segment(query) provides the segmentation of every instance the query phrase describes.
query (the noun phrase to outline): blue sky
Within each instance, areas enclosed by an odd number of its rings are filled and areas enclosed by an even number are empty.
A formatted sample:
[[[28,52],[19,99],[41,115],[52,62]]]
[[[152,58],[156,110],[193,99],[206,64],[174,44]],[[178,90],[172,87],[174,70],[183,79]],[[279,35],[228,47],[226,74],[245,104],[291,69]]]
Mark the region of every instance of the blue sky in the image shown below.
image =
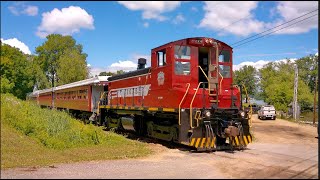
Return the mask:
[[[88,54],[87,63],[91,65],[92,73],[96,74],[102,71],[114,71],[119,69],[130,70],[136,69],[137,59],[143,57],[150,59],[151,49],[171,41],[189,37],[203,36],[215,38],[228,44],[232,44],[319,8],[317,1],[303,1],[299,2],[281,1],[251,1],[231,2],[213,1],[209,2],[193,1],[180,2],[166,1],[160,1],[150,2],[146,1],[136,2],[114,1],[98,2],[82,1],[74,2],[70,1],[16,2],[1,2],[1,42],[20,48],[24,52],[34,54],[35,48],[45,42],[45,35],[52,33],[57,33],[65,35],[72,35],[77,42],[83,45],[83,51]],[[291,23],[291,24],[310,16],[315,16],[273,34],[234,48],[234,63],[238,69],[243,64],[251,64],[259,67],[269,61],[276,61],[288,58],[294,59],[318,52],[318,10]]]

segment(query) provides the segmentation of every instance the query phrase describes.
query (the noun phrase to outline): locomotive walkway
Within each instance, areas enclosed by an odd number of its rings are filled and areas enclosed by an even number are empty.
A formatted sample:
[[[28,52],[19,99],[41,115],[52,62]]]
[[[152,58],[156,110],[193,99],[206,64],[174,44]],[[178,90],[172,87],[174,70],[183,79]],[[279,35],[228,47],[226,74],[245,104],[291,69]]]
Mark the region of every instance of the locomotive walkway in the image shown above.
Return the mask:
[[[150,146],[158,152],[154,155],[146,158],[137,159],[117,160],[86,162],[67,164],[56,164],[50,167],[42,168],[20,168],[1,171],[1,178],[102,178],[106,179],[113,178],[150,178],[154,179],[161,178],[261,178],[307,178],[318,179],[318,148],[317,129],[309,125],[297,124],[279,119],[275,120],[258,120],[254,114],[253,119],[253,130],[255,141],[248,145],[248,149],[243,151],[226,152],[224,151],[209,153],[195,153],[183,148],[170,148],[159,144],[149,143]]]

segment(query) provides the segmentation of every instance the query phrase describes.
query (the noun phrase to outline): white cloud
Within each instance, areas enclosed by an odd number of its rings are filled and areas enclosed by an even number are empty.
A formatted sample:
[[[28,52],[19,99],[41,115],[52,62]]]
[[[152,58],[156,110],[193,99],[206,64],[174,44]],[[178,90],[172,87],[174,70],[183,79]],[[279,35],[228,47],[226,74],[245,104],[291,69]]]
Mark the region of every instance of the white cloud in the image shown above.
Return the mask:
[[[12,6],[10,6],[7,8],[11,11],[10,12],[17,16],[20,15],[20,14],[16,7]]]
[[[283,2],[278,2],[277,8],[278,12],[282,18],[278,20],[272,26],[276,26],[287,21],[289,21],[303,15],[308,13],[314,10],[317,10],[317,11],[314,12],[300,18],[289,23],[288,25],[292,24],[317,13],[318,11],[318,3],[317,1],[281,1]],[[313,17],[289,27],[282,30],[276,32],[276,34],[295,34],[304,33],[310,31],[311,29],[315,29],[318,28],[318,15],[317,15]]]
[[[27,8],[23,10],[23,13],[28,15],[31,16],[36,16],[38,13],[38,7],[36,6],[28,6]]]
[[[151,65],[151,60],[150,55],[134,54],[132,54],[130,60],[126,60],[120,61],[113,63],[109,66],[103,68],[101,67],[90,67],[90,72],[93,76],[97,75],[101,72],[105,72],[103,71],[110,72],[116,72],[119,70],[123,70],[127,72],[137,70],[138,63],[138,59],[140,58],[144,58],[147,59],[146,67],[150,67]]]
[[[93,26],[94,21],[93,16],[89,14],[83,9],[79,7],[73,6],[71,6],[67,8],[63,8],[60,10],[55,8],[50,12],[46,12],[42,14],[42,21],[40,26],[38,26],[38,30],[36,33],[39,37],[44,38],[49,34],[56,33],[64,35],[71,35],[80,31],[81,28],[88,29],[94,29],[94,24]]]
[[[106,69],[105,68],[93,67],[90,66],[89,68],[90,70],[90,75],[94,76],[93,77],[100,74],[102,72],[106,71]]]
[[[102,72],[112,72],[114,73],[118,71],[118,70],[122,70],[128,72],[128,71],[132,71],[137,69],[137,63],[135,63],[131,61],[127,60],[123,61],[120,60],[120,61],[111,64],[111,65],[104,68],[102,67],[96,67],[90,66],[90,74],[93,76],[98,75]]]
[[[175,9],[179,6],[180,6],[181,2],[177,1],[137,1],[118,1],[118,3],[124,6],[130,10],[137,11],[143,11],[142,16],[143,19],[155,19],[161,21],[163,21],[167,19],[168,18],[160,14],[171,11]]]
[[[246,65],[248,66],[252,66],[256,68],[257,70],[262,68],[262,67],[270,62],[286,62],[287,60],[288,59],[282,59],[274,61],[265,60],[261,60],[254,62],[250,61],[246,61],[241,63],[237,65],[233,65],[233,71],[238,70],[244,66]],[[296,58],[291,58],[288,60],[292,61],[294,61],[298,59]]]
[[[5,44],[9,45],[13,47],[15,47],[21,50],[23,53],[28,54],[29,54],[30,56],[31,52],[28,46],[22,42],[20,41],[16,38],[9,39],[5,40],[1,38],[1,42]]]
[[[38,7],[36,6],[26,5],[25,2],[17,2],[12,5],[14,6],[10,6],[7,8],[11,11],[10,12],[17,16],[21,14],[25,14],[29,16],[36,16],[38,13]]]
[[[240,57],[253,57],[266,56],[281,55],[294,55],[298,53],[292,52],[287,52],[285,53],[273,53],[259,54],[247,54],[249,55],[237,56]]]
[[[277,26],[283,23],[291,20],[309,12],[318,9],[318,1],[285,1],[277,2],[276,6],[270,9],[270,14],[269,16],[273,17],[277,14],[281,17],[271,22],[267,22],[261,21],[255,18],[254,13],[258,6],[258,2],[252,1],[238,1],[216,2],[205,2],[204,8],[205,14],[204,18],[200,21],[199,27],[206,28],[215,31],[224,30],[218,34],[223,35],[228,33],[233,34],[239,36],[247,36],[251,34],[259,33]],[[311,15],[315,15],[317,12],[308,15],[300,18],[289,23],[272,30],[273,31],[280,30],[273,34],[295,34],[304,33],[314,29],[318,28],[318,15],[316,16],[301,22],[297,22]],[[295,23],[296,22],[298,23],[287,28],[285,27],[291,24]],[[265,32],[270,33],[271,31]],[[282,28],[285,29],[278,30]]]
[[[137,64],[132,61],[127,60],[125,61],[120,61],[122,60],[119,61],[111,64],[110,67],[113,70],[120,70],[129,71],[137,68]]]
[[[198,12],[198,9],[195,7],[191,7],[191,11],[196,12]]]
[[[246,36],[253,33],[257,33],[263,31],[264,23],[259,21],[255,19],[252,11],[257,8],[258,2],[250,1],[235,1],[217,2],[213,1],[211,2],[205,2],[204,10],[205,12],[205,17],[201,21],[199,27],[207,28],[214,31],[221,30],[221,28],[228,27],[224,29],[224,33],[225,32],[241,36]],[[235,23],[235,20],[239,20],[241,18],[246,18],[243,20]]]
[[[147,28],[149,27],[149,23],[147,22],[146,22],[142,25]]]
[[[184,22],[185,20],[184,16],[181,14],[177,15],[173,20],[173,23],[176,24],[178,24]]]

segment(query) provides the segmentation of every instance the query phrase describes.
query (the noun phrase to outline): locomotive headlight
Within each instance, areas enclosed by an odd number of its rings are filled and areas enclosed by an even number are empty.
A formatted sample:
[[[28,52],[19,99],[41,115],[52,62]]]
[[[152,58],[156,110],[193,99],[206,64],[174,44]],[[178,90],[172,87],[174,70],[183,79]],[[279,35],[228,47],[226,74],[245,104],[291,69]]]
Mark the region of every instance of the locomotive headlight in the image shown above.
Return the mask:
[[[205,115],[208,119],[211,115],[211,112],[210,111],[206,111],[205,114]]]
[[[209,43],[209,39],[205,39],[205,42],[208,43]]]
[[[240,114],[243,118],[245,116],[245,112],[243,111],[242,110]]]
[[[213,42],[213,40],[211,39],[209,41],[211,45]]]

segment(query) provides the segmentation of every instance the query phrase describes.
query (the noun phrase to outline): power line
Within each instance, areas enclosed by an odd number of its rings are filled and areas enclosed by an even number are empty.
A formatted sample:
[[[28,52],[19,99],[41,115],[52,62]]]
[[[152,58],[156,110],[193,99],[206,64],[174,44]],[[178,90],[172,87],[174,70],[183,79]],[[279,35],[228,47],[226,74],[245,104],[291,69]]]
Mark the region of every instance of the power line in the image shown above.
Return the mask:
[[[312,13],[318,10],[319,9],[315,9],[315,10],[309,12],[305,14],[291,20],[286,22],[274,27],[262,32],[252,36],[239,41],[232,44],[231,45],[231,46],[239,43],[249,39],[257,36],[271,30],[281,26],[288,23],[300,18],[307,15]]]
[[[243,18],[238,19],[240,20],[235,21],[228,25],[218,29],[217,32],[217,33],[221,31],[222,30],[227,30],[224,28],[226,28],[234,24],[243,20],[247,19],[251,14],[249,14],[249,15]]]
[[[315,16],[319,14],[315,14],[315,15],[310,16],[306,18],[294,23],[279,29],[266,34],[262,36],[260,36],[256,38],[245,42],[235,46],[232,48],[239,47],[241,45],[248,43],[255,40],[263,37],[273,33],[281,30],[296,24],[300,22]]]

